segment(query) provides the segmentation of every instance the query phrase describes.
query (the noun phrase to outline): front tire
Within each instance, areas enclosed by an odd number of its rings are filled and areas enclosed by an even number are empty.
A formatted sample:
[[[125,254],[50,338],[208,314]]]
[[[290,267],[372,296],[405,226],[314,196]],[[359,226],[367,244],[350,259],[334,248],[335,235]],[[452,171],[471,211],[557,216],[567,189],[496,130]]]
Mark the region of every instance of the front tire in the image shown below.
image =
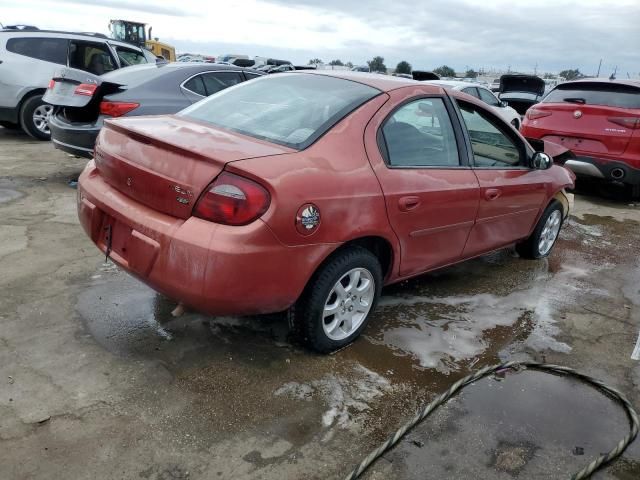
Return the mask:
[[[53,110],[53,106],[44,102],[41,95],[34,95],[25,100],[21,108],[20,117],[20,123],[24,131],[32,137],[41,140],[50,140],[51,135],[48,124],[48,119]]]
[[[342,348],[356,339],[364,329],[380,295],[383,278],[382,268],[378,259],[368,250],[361,247],[353,246],[338,252],[314,274],[297,303],[290,311],[291,327],[306,346],[320,353],[327,353]]]
[[[545,257],[549,255],[559,235],[563,222],[563,208],[561,203],[554,199],[547,207],[544,212],[530,237],[524,241],[516,245],[516,250],[521,257],[529,259],[537,259]]]

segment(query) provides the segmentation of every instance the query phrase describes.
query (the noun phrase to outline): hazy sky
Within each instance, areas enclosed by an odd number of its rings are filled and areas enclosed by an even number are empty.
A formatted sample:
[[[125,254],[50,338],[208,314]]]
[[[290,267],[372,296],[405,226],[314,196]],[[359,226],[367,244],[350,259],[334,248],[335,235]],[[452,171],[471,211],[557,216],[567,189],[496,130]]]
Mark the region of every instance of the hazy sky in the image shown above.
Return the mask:
[[[393,67],[401,60],[407,60],[416,68],[429,69],[446,63],[459,71],[467,68],[508,68],[532,72],[537,63],[539,73],[577,67],[586,74],[595,74],[599,60],[603,59],[602,75],[609,75],[617,64],[619,77],[640,77],[640,0],[597,1],[587,0],[509,0],[441,0],[419,2],[414,0],[255,0],[202,1],[188,0],[91,0],[0,0],[0,20],[3,24],[26,23],[46,28],[107,33],[108,20],[120,18],[145,22],[153,26],[153,35],[176,46],[178,51],[208,54],[241,53],[289,59],[295,63],[305,63],[311,58],[319,57],[326,62],[336,58],[362,65],[375,54],[383,56],[388,67]]]

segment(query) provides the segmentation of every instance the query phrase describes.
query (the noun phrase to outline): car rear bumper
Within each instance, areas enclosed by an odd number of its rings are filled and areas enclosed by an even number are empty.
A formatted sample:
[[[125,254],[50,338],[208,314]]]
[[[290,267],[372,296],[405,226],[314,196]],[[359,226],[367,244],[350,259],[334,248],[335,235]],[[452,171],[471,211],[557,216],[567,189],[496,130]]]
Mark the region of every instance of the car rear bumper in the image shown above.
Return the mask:
[[[91,160],[79,178],[77,208],[81,225],[96,246],[104,253],[111,244],[110,258],[121,267],[156,290],[195,309],[216,315],[237,315],[271,313],[285,310],[297,300],[313,272],[324,258],[335,248],[336,244],[321,244],[290,247],[279,242],[268,226],[260,220],[241,227],[220,225],[194,217],[183,220],[153,210],[131,199],[105,182]],[[111,242],[106,235],[110,230]]]
[[[570,169],[578,176],[587,176],[605,180],[616,181],[633,185],[640,184],[640,169],[634,168],[623,162],[586,156],[578,156],[574,159],[567,160],[564,164],[565,167]]]
[[[80,157],[93,158],[93,153],[95,142],[101,128],[101,124],[82,124],[70,123],[65,120],[59,115],[52,115],[49,120],[49,126],[51,133],[51,139],[55,147],[66,152]]]

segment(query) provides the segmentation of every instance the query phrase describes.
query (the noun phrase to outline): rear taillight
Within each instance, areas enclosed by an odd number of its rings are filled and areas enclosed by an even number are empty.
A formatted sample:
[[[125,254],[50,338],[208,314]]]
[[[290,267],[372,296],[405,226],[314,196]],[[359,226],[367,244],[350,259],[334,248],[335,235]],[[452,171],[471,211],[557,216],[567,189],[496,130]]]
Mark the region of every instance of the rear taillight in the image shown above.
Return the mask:
[[[270,196],[267,190],[256,182],[234,174],[223,172],[215,180],[201,196],[196,205],[193,212],[194,216],[217,223],[236,226],[249,224],[265,213],[270,203]]]
[[[74,94],[78,95],[89,96],[93,96],[97,88],[97,84],[90,84],[82,83],[77,86],[74,91]]]
[[[118,117],[130,112],[138,107],[140,103],[126,102],[121,102],[101,101],[99,108],[101,114],[113,117]]]
[[[608,117],[608,121],[626,128],[633,129],[640,129],[640,118],[636,117]]]
[[[51,79],[48,85],[48,89],[53,89],[55,86],[55,80],[53,79]]]
[[[530,120],[533,120],[545,117],[552,115],[552,112],[548,111],[546,111],[534,108],[531,108],[527,110],[526,114],[526,118]]]

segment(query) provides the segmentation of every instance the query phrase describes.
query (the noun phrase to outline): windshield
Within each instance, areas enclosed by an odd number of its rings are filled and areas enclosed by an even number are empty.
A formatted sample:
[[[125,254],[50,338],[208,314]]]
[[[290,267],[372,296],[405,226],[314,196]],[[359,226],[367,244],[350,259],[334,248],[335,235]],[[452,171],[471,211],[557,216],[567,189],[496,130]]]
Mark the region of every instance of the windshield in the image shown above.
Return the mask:
[[[584,83],[582,84],[566,84],[558,86],[547,95],[542,103],[570,103],[606,106],[624,108],[632,108],[636,109],[640,108],[640,89],[618,84],[593,83],[593,84]]]
[[[178,114],[210,123],[216,126],[297,149],[305,149],[340,120],[356,108],[380,93],[377,89],[355,82],[333,77],[299,73],[292,73],[264,77],[227,89],[191,106]]]

